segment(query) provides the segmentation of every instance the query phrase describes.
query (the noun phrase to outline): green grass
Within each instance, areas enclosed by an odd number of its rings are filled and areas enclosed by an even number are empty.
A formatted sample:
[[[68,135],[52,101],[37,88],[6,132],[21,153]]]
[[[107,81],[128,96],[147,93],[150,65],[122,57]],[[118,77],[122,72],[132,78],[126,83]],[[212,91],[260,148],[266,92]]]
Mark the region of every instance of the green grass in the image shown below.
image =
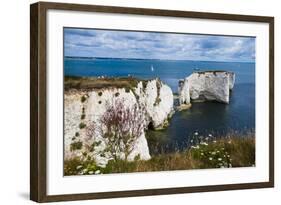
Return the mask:
[[[86,89],[84,90],[91,89],[95,89],[116,88],[124,88],[128,90],[134,89],[140,81],[139,79],[131,77],[107,77],[103,78],[89,77],[80,77],[66,76],[64,79],[64,86],[65,90],[74,89]]]
[[[255,166],[255,141],[254,137],[248,136],[246,137],[235,137],[227,139],[221,139],[206,143],[201,143],[183,151],[169,154],[162,154],[157,156],[153,156],[150,160],[145,161],[136,159],[135,161],[130,162],[122,160],[110,161],[104,169],[96,166],[94,160],[79,161],[78,159],[66,160],[64,164],[65,166],[65,175],[74,175],[79,174],[79,170],[76,169],[77,166],[82,166],[85,170],[90,164],[102,173],[117,173],[140,172],[162,171],[175,170],[203,169],[210,168],[214,168],[245,167]],[[87,171],[83,174],[89,174]]]

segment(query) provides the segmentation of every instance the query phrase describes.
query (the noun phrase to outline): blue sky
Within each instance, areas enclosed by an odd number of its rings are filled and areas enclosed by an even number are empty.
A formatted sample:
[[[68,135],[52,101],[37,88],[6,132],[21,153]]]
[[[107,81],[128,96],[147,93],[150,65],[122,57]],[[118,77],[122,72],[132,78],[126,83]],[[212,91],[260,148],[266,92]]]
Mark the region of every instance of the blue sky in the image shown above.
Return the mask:
[[[64,40],[65,56],[96,57],[130,58],[158,59],[179,60],[195,60],[218,61],[228,61],[251,62],[255,62],[255,38],[251,37],[214,36],[208,35],[179,34],[148,32],[115,31],[109,30],[82,29],[64,28]]]

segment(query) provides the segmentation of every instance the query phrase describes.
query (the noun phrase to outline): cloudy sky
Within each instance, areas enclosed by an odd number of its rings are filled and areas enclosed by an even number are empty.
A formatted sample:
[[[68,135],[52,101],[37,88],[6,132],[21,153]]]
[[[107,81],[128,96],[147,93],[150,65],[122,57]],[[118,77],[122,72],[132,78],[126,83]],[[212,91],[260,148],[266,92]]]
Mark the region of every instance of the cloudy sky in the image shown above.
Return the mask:
[[[65,56],[94,57],[134,58],[153,59],[185,60],[228,61],[232,61],[251,62],[255,61],[255,38],[249,37],[232,37],[218,36],[202,35],[180,34],[175,34],[148,32],[111,31],[109,30],[83,29],[78,29],[64,28]]]

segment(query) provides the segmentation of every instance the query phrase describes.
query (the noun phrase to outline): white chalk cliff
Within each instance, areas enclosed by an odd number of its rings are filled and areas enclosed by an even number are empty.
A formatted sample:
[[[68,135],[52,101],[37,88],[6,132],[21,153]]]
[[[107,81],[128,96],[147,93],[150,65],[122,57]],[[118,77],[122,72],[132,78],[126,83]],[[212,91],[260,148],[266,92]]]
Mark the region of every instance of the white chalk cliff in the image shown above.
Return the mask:
[[[82,159],[89,157],[95,160],[99,166],[105,167],[110,157],[107,153],[100,155],[100,151],[104,150],[107,146],[106,142],[103,138],[103,136],[95,136],[89,137],[87,133],[87,126],[93,122],[98,122],[101,117],[106,111],[106,107],[110,104],[114,104],[117,100],[122,101],[125,107],[130,107],[136,103],[143,105],[146,114],[145,129],[149,126],[151,126],[156,129],[161,128],[165,126],[169,117],[173,111],[173,94],[171,88],[163,83],[158,79],[147,81],[139,81],[136,87],[130,89],[117,87],[85,89],[70,89],[65,92],[64,107],[65,121],[64,125],[65,147],[65,159],[70,159],[75,157],[79,157]],[[139,138],[138,138],[133,146],[133,150],[128,157],[128,160],[133,160],[137,156],[141,159],[146,160],[150,159],[149,150],[144,130]],[[82,146],[75,150],[71,149],[71,143],[79,142]],[[89,148],[94,142],[99,142],[95,149],[89,152]],[[85,124],[85,128],[78,127],[81,123]],[[81,113],[82,109],[84,116],[82,120]],[[80,100],[85,96],[86,96],[83,102]]]
[[[235,81],[235,75],[233,72],[221,71],[206,71],[202,72],[195,72],[190,75],[183,80],[179,80],[179,104],[187,104],[191,101],[216,101],[229,104],[230,90],[233,89]]]

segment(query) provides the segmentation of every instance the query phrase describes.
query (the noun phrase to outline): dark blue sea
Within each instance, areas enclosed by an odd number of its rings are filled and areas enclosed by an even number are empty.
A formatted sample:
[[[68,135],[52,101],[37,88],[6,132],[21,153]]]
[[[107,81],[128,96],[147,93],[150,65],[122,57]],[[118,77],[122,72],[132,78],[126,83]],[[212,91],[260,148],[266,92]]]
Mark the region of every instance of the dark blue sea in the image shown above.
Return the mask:
[[[162,131],[148,131],[147,136],[151,152],[156,153],[164,151],[173,151],[176,149],[181,149],[189,145],[190,138],[197,132],[201,135],[206,136],[209,134],[216,136],[223,136],[231,132],[241,133],[254,132],[255,128],[255,63],[235,62],[185,61],[160,60],[104,59],[70,58],[64,58],[64,74],[68,76],[105,76],[110,77],[125,76],[129,75],[143,79],[149,79],[158,77],[172,88],[173,92],[176,93],[179,79],[183,79],[189,75],[195,70],[224,70],[236,72],[236,80],[234,88],[231,94],[230,104],[225,104],[213,102],[193,103],[191,109],[176,113],[172,118],[170,122],[170,126],[166,129]]]

